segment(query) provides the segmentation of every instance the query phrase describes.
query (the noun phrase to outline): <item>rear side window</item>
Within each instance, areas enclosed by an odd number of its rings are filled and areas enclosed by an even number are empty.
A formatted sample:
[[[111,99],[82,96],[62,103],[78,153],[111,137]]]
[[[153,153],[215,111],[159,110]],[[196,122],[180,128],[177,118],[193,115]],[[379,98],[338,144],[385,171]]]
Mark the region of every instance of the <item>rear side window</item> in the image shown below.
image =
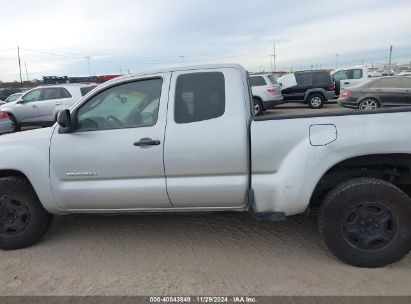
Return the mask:
[[[278,83],[274,76],[270,75],[267,76],[271,83],[273,84],[277,84]]]
[[[354,69],[349,72],[351,72],[350,75],[350,79],[361,79],[363,76],[363,70],[361,69]]]
[[[223,115],[225,111],[225,81],[223,73],[219,72],[204,72],[202,73],[193,73],[180,75],[177,79],[175,98],[175,108],[174,115],[176,123],[189,123],[199,121],[207,120],[219,117]]]
[[[60,88],[46,88],[44,89],[43,90],[43,100],[47,100],[60,99],[61,97]]]
[[[68,90],[64,88],[61,88],[61,94],[62,98],[70,98],[72,97]]]
[[[319,73],[315,73],[314,76],[313,82],[317,84],[327,84],[331,83],[331,78],[329,74],[325,72],[317,72]]]
[[[382,88],[400,88],[400,79],[396,78],[387,78],[385,79],[381,79],[380,86]]]
[[[295,73],[296,80],[298,85],[311,85],[312,83],[312,73]]]
[[[258,86],[266,86],[267,84],[265,80],[262,76],[252,76],[251,78],[250,76],[250,81],[251,87]]]
[[[83,96],[84,96],[92,90],[98,86],[90,86],[88,87],[84,87],[80,88],[81,94]]]

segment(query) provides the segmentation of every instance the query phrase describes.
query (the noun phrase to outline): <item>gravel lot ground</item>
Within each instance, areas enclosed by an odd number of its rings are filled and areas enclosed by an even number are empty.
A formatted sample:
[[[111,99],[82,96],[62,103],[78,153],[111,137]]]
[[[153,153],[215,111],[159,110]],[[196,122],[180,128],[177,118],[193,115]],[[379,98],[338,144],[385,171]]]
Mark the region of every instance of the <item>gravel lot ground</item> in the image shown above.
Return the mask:
[[[315,219],[308,219],[302,216],[293,217],[284,222],[273,223],[251,219],[245,214],[235,213],[215,214],[159,214],[128,216],[96,216],[72,215],[55,218],[50,230],[40,243],[30,248],[16,251],[0,251],[0,295],[411,295],[411,253],[398,264],[380,269],[359,269],[345,265],[335,258],[324,246],[317,231]],[[307,107],[298,105],[283,105],[270,114],[277,115],[311,111]],[[338,105],[326,105],[325,110],[337,109]]]

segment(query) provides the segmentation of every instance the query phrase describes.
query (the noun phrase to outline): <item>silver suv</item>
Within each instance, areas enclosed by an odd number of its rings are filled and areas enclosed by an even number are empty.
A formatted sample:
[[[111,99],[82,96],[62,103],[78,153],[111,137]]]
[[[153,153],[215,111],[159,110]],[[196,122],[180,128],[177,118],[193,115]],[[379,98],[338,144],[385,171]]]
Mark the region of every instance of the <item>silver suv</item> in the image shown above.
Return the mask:
[[[263,114],[265,110],[271,109],[283,102],[283,97],[281,93],[281,85],[276,81],[275,77],[271,74],[250,74],[249,78],[253,96],[253,101],[254,115],[258,116]]]
[[[0,106],[0,110],[7,113],[13,125],[13,132],[19,131],[22,126],[49,126],[55,123],[58,112],[65,109],[68,109],[78,101],[83,96],[96,87],[98,85],[92,84],[60,84],[62,85],[43,86],[37,87],[26,92],[16,100]]]

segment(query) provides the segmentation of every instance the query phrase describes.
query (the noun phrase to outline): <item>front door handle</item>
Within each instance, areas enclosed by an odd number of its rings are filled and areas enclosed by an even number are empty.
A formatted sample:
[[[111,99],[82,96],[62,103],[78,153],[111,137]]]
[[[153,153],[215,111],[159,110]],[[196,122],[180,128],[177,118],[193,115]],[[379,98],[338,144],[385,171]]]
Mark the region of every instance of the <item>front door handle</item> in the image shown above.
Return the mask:
[[[32,108],[37,108],[37,105],[34,105],[33,103]]]
[[[58,105],[61,105],[61,102],[57,102],[54,104]]]
[[[160,140],[154,140],[150,138],[143,138],[139,141],[134,143],[133,145],[136,146],[140,147],[151,146],[160,145]]]

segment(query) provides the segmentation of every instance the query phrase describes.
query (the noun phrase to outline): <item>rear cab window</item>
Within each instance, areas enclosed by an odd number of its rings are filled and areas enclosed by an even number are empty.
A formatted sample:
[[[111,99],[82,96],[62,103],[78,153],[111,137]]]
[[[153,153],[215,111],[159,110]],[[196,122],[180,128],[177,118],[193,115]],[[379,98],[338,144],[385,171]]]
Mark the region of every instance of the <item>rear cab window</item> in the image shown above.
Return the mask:
[[[176,85],[174,114],[175,122],[181,124],[207,120],[216,118],[222,116],[225,112],[225,81],[224,74],[220,72],[202,72],[198,73],[183,74],[178,76]]]

